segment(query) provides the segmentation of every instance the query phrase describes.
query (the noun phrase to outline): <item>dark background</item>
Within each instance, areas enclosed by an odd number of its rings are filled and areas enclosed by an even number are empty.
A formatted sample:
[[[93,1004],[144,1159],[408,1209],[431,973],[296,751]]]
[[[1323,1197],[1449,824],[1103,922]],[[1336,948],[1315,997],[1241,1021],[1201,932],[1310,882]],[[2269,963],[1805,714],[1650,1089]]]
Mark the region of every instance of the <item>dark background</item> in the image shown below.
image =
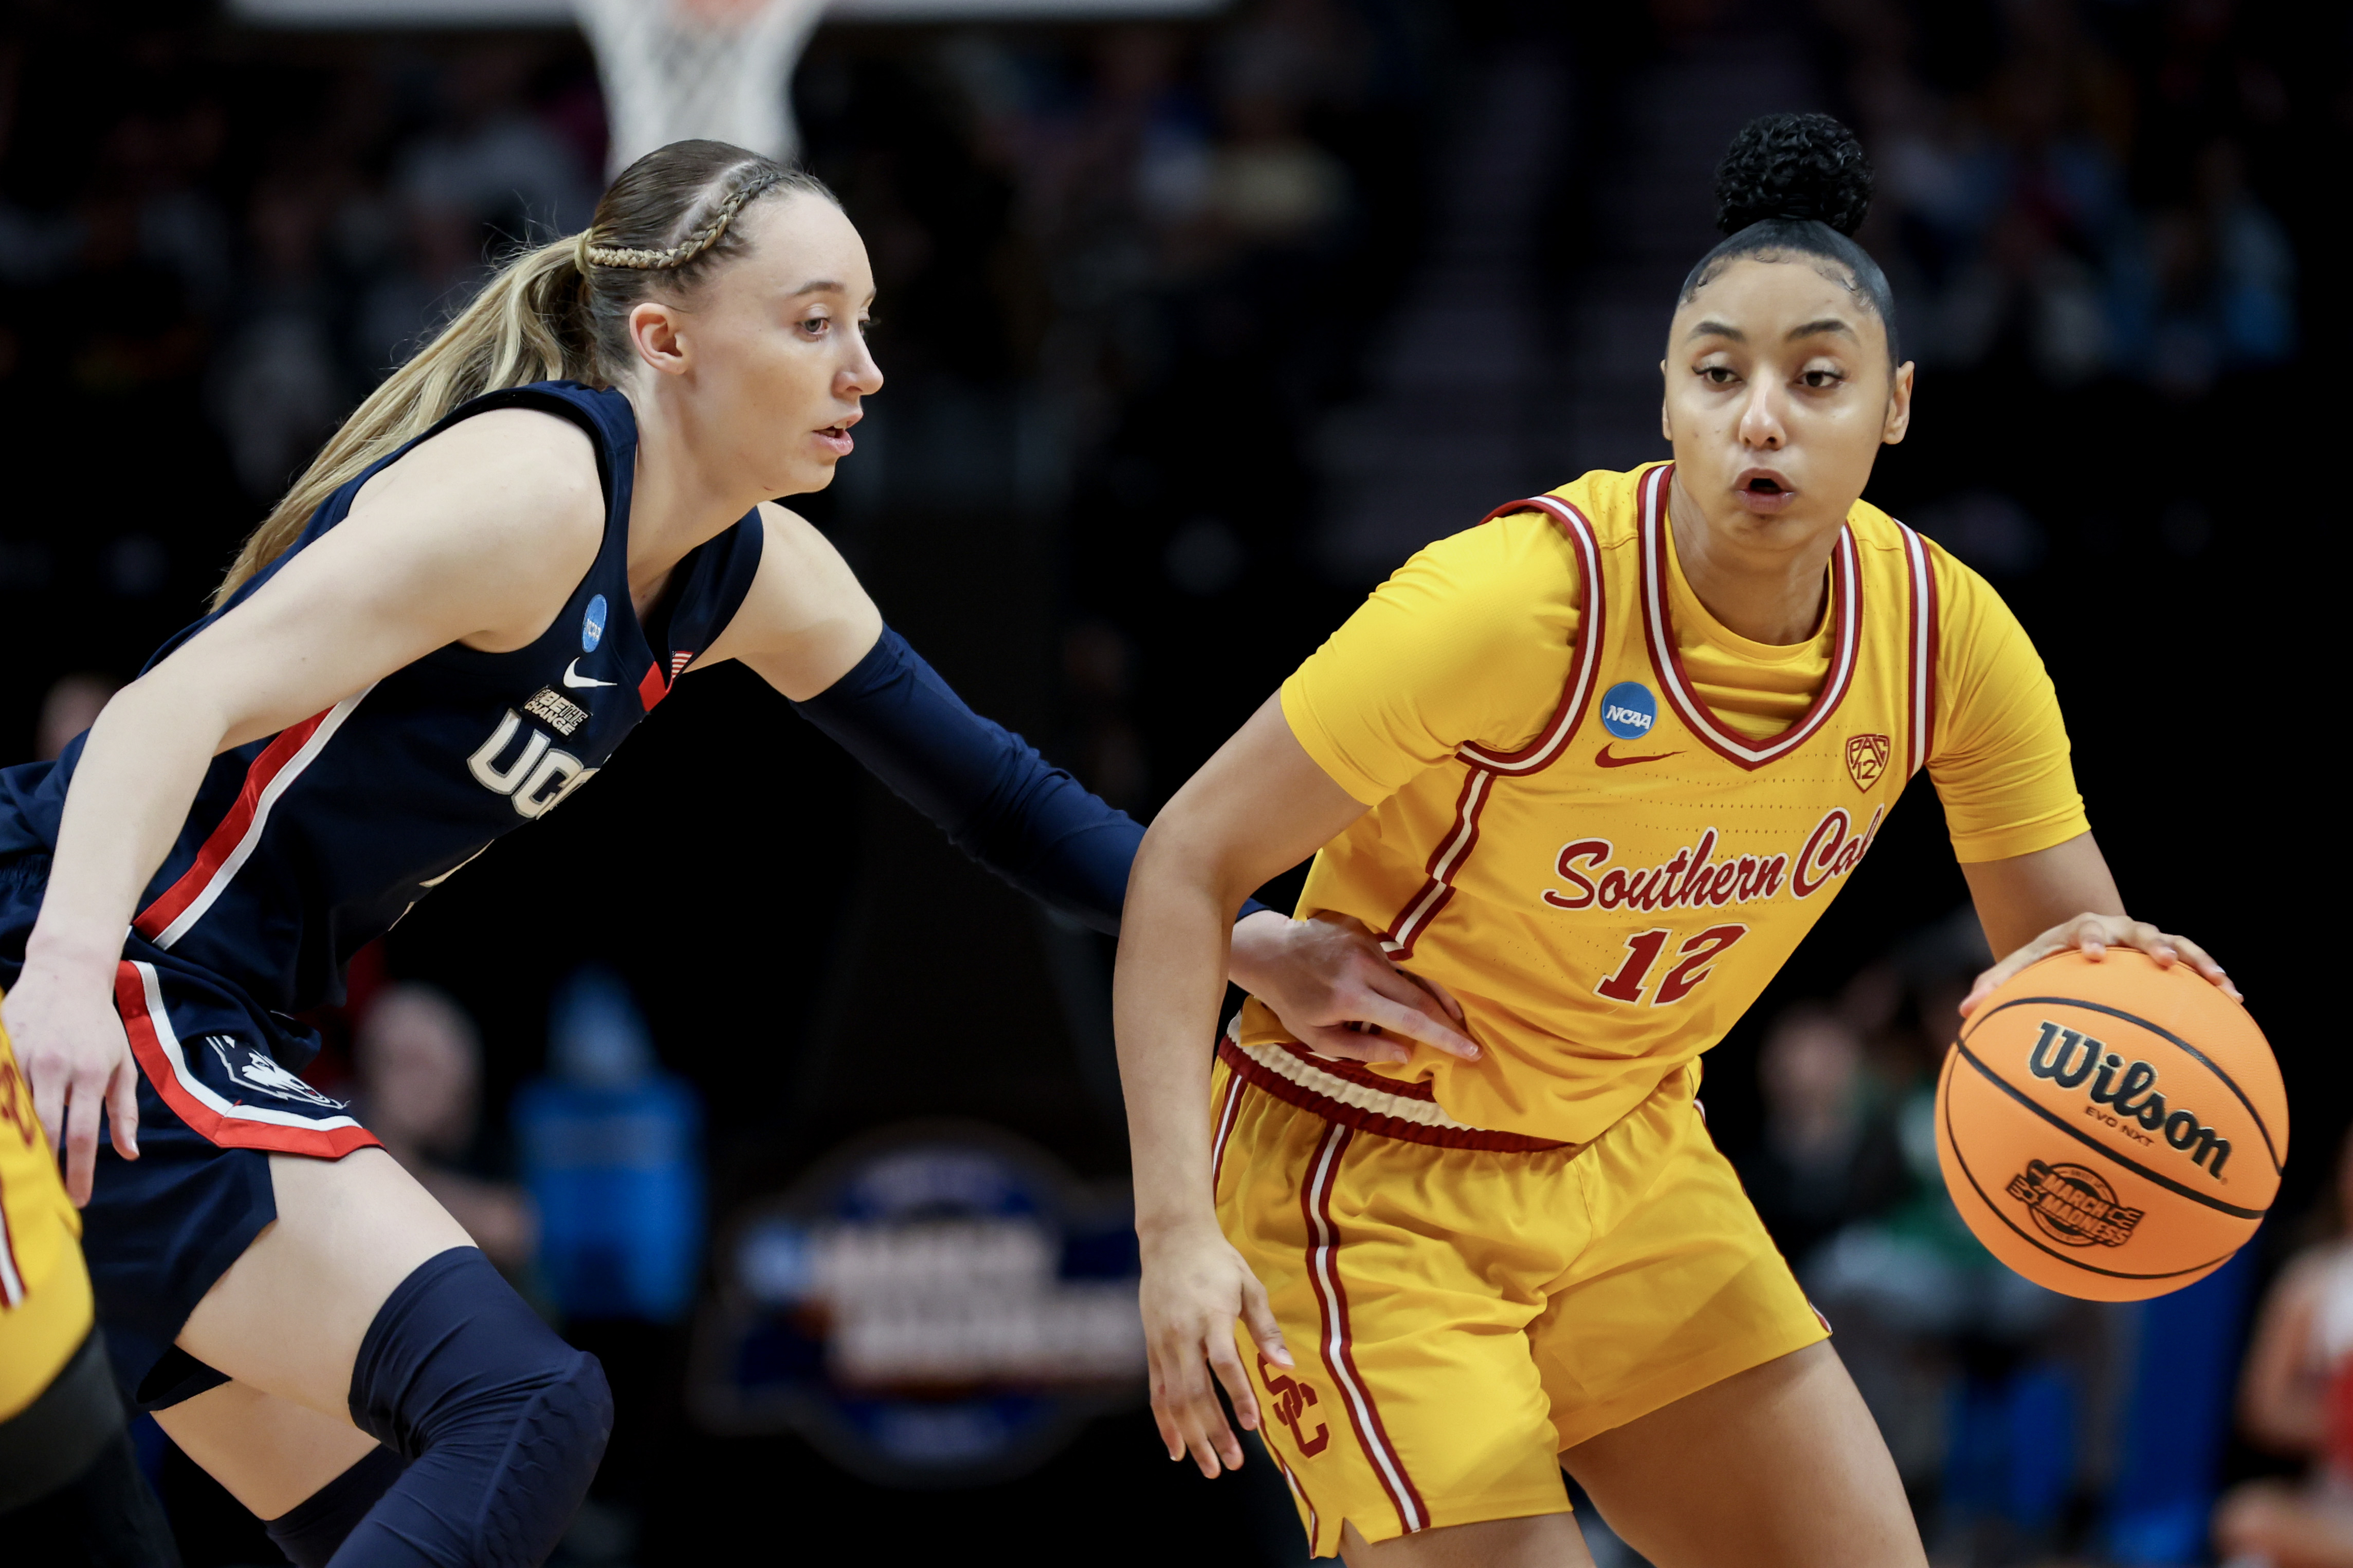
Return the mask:
[[[1986,571],[2027,625],[2059,685],[2094,825],[2133,910],[2222,954],[2280,1052],[2297,1120],[2283,1215],[2309,1203],[2348,1121],[2328,993],[2340,873],[2322,648],[2336,608],[2335,367],[2347,348],[2341,216],[2353,102],[2343,9],[2204,0],[1556,6],[1392,0],[1263,0],[1200,22],[821,28],[793,87],[809,163],[840,193],[875,254],[885,390],[834,493],[806,499],[893,621],[966,696],[1145,817],[1382,574],[1418,546],[1514,496],[1659,456],[1654,361],[1674,283],[1709,241],[1709,169],[1732,128],[1765,109],[1827,108],[1859,126],[1881,166],[1881,200],[1863,239],[1889,267],[1921,374],[1913,437],[1883,457],[1868,494]],[[205,5],[11,4],[0,40],[0,407],[10,482],[0,522],[0,744],[28,758],[43,695],[74,671],[123,679],[199,605],[237,543],[336,417],[515,238],[579,227],[602,168],[602,110],[586,44],[561,32],[294,33],[237,27]],[[482,1024],[491,1127],[517,1082],[541,1070],[549,990],[585,962],[616,969],[642,1001],[666,1064],[704,1095],[713,1215],[775,1190],[849,1135],[914,1115],[972,1115],[1025,1133],[1092,1178],[1124,1173],[1097,996],[1108,945],[1064,931],[960,858],[747,674],[729,667],[689,683],[553,826],[506,841],[389,939],[385,969],[447,986]],[[1140,1410],[1111,1417],[1034,1478],[974,1492],[891,1494],[845,1479],[794,1439],[712,1439],[683,1415],[675,1331],[591,1323],[574,1332],[615,1365],[625,1404],[599,1492],[639,1523],[644,1562],[835,1539],[891,1560],[978,1540],[1152,1562],[1257,1551],[1266,1498],[1167,1467]],[[1925,779],[1795,962],[1708,1063],[1711,1126],[1736,1158],[1757,1140],[1757,1031],[1788,1002],[1821,996],[1965,899]],[[522,122],[543,181],[502,204],[433,174],[428,157]],[[176,1460],[166,1477],[195,1563],[268,1560]],[[1289,172],[1273,210],[1217,191],[1257,168]]]

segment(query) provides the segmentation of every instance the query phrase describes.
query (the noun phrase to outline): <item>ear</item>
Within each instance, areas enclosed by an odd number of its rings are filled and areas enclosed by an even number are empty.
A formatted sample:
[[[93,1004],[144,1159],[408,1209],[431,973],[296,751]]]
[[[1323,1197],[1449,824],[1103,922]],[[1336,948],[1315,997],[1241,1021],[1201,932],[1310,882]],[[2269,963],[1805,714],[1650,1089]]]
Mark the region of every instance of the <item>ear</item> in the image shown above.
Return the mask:
[[[1882,439],[1887,445],[1900,444],[1908,429],[1914,385],[1915,365],[1914,362],[1906,362],[1896,368],[1893,377]]]
[[[1672,445],[1673,437],[1665,386],[1668,373],[1666,361],[1662,358],[1659,363],[1662,384],[1661,426],[1662,437]]]
[[[658,300],[642,300],[631,309],[627,323],[629,338],[640,360],[659,374],[683,374],[691,366],[691,352],[684,337],[682,313],[670,305]]]

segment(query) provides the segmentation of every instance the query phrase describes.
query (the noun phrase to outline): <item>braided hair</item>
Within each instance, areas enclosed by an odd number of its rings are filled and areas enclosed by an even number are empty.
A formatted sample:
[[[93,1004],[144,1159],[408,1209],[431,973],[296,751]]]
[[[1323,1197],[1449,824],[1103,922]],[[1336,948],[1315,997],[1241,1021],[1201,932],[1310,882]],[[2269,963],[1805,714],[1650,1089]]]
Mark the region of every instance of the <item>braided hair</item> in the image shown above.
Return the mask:
[[[427,430],[456,407],[487,392],[542,380],[567,379],[609,387],[636,362],[627,322],[633,307],[649,298],[682,299],[750,247],[737,218],[747,206],[768,196],[806,193],[839,205],[815,176],[734,145],[711,141],[685,141],[657,149],[627,167],[604,194],[587,228],[578,235],[518,251],[445,326],[362,403],[245,542],[212,600],[217,609],[248,579],[290,547],[320,505],[369,465]]]

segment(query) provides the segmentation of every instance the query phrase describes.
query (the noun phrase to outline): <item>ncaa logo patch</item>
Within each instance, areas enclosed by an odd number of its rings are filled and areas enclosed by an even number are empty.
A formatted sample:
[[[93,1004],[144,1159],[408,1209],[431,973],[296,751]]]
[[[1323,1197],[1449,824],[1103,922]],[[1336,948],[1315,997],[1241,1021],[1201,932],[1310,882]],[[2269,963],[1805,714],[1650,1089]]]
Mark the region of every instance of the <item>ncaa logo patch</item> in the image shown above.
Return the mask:
[[[1647,687],[1638,682],[1621,682],[1609,689],[1602,697],[1600,708],[1601,722],[1609,734],[1621,739],[1635,739],[1646,735],[1653,726],[1657,713],[1656,700]]]
[[[606,626],[607,616],[607,601],[603,595],[593,596],[586,607],[581,632],[581,646],[584,652],[593,652],[600,642]]]

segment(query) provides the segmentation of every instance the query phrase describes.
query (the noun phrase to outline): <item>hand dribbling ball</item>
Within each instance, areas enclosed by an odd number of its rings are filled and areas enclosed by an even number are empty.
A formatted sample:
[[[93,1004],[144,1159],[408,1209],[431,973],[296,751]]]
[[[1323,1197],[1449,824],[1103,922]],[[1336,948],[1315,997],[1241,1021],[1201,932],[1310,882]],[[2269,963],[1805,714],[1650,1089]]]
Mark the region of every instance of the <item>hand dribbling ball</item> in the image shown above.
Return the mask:
[[[1989,995],[1963,1026],[1946,1059],[1935,1110],[1939,1163],[1956,1205],[1979,1241],[2023,1277],[2072,1297],[2108,1300],[2141,1300],[2177,1290],[2218,1269],[2253,1236],[2276,1194],[2288,1142],[2284,1089],[2272,1050],[2246,1010],[2182,963],[2165,969],[2137,951],[2114,949],[2097,963],[2069,951],[2031,964]]]

